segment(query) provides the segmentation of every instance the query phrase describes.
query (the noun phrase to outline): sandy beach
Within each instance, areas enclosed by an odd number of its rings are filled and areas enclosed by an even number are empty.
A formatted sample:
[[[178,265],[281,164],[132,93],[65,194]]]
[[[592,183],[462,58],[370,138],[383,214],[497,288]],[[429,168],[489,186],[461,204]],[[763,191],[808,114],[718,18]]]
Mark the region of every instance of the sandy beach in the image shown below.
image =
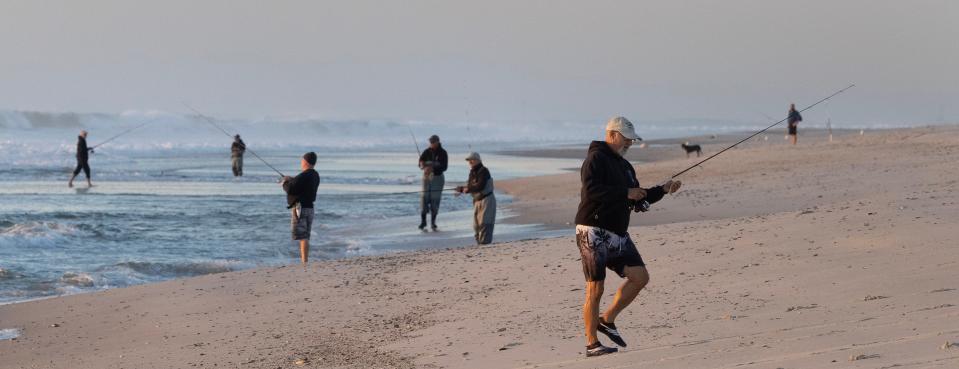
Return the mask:
[[[498,190],[514,196],[512,223],[538,223],[570,229],[570,237],[519,241],[486,246],[422,251],[247,270],[0,306],[0,329],[18,329],[18,338],[0,341],[0,368],[636,368],[802,368],[959,367],[959,171],[959,126],[945,126],[882,131],[842,132],[830,144],[821,133],[800,137],[798,146],[787,146],[779,133],[743,145],[682,176],[684,189],[656,204],[650,212],[634,215],[630,231],[652,274],[650,284],[616,322],[630,346],[603,358],[585,358],[581,316],[584,282],[571,225],[579,199],[578,172],[497,182]],[[657,153],[632,150],[640,182],[647,187],[696,162],[677,147]],[[704,156],[717,152],[726,140],[704,141]],[[605,289],[611,294],[621,280],[612,274]],[[572,156],[542,149],[534,155]]]

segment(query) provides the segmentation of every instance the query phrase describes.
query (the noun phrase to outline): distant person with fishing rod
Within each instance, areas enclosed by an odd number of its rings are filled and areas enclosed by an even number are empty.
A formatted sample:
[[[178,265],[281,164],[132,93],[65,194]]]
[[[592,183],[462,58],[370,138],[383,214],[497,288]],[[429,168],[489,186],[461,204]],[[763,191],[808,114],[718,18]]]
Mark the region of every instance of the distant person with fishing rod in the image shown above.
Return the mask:
[[[283,176],[281,186],[287,194],[287,201],[288,207],[291,211],[291,228],[293,240],[299,241],[300,247],[301,261],[304,265],[308,262],[309,250],[309,243],[314,215],[314,203],[316,199],[317,190],[320,183],[320,176],[314,169],[318,156],[313,152],[308,152],[302,156],[300,164],[302,172],[295,177]]]
[[[442,148],[438,135],[432,135],[429,139],[430,146],[422,152],[419,158],[419,167],[423,172],[421,203],[421,222],[418,228],[424,232],[427,225],[426,220],[427,212],[431,216],[430,220],[431,228],[434,232],[438,230],[436,219],[439,211],[439,207],[445,182],[444,173],[447,169],[448,163],[448,156],[446,150]]]
[[[473,218],[474,238],[479,245],[488,244],[492,242],[493,231],[495,223],[496,207],[496,202],[494,191],[493,180],[487,167],[483,165],[480,155],[475,152],[471,152],[465,159],[471,168],[466,186],[459,186],[455,188],[457,197],[460,193],[467,194],[471,194],[473,198],[474,214]]]
[[[89,154],[94,153],[94,149],[110,142],[113,140],[132,132],[147,125],[152,122],[148,121],[125,130],[113,136],[98,144],[88,148],[86,143],[87,131],[81,130],[78,141],[76,155],[78,163],[71,178],[68,183],[68,187],[73,187],[73,181],[82,169],[86,176],[89,188],[93,186],[90,177],[90,169],[88,164]]]
[[[793,145],[797,145],[798,129],[798,123],[802,121],[803,119],[800,113],[795,109],[795,104],[791,104],[788,113],[787,123],[788,127],[788,135],[790,138]]]
[[[597,338],[597,331],[604,334],[619,346],[625,347],[626,343],[618,331],[614,322],[619,314],[629,305],[649,281],[649,275],[641,256],[627,231],[631,212],[648,211],[649,205],[660,200],[667,194],[677,192],[682,182],[669,180],[662,185],[649,188],[641,188],[633,167],[624,157],[634,141],[641,141],[630,121],[623,117],[614,117],[606,124],[605,141],[594,141],[590,144],[587,156],[581,168],[581,199],[576,216],[576,242],[579,249],[586,282],[586,294],[583,312],[587,348],[586,357],[592,357],[617,352],[616,348],[603,346]],[[619,288],[610,307],[600,316],[599,311],[607,268],[626,279]]]
[[[234,177],[238,177],[243,175],[243,155],[246,150],[246,145],[241,139],[239,134],[234,135],[234,141],[231,146],[231,151],[232,169]]]
[[[90,168],[88,163],[89,153],[93,153],[93,148],[88,148],[86,140],[88,133],[86,130],[81,130],[78,137],[77,148],[76,153],[77,165],[68,183],[68,187],[72,188],[75,177],[79,174],[81,170],[84,172],[89,187],[93,187],[91,180]]]

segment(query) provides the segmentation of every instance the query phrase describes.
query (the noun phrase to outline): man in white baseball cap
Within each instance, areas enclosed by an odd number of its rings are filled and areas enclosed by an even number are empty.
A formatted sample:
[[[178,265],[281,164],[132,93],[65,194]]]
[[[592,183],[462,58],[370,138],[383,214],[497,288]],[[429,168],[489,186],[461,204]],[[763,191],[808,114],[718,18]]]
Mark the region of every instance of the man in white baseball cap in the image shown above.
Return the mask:
[[[579,249],[586,283],[586,301],[583,307],[583,315],[587,345],[586,357],[598,356],[616,352],[617,348],[602,346],[596,334],[601,332],[619,346],[625,347],[626,343],[615,324],[616,318],[633,300],[645,286],[649,279],[646,265],[627,231],[629,226],[631,212],[648,210],[649,205],[678,190],[681,185],[680,181],[668,181],[660,186],[641,188],[632,164],[623,157],[634,141],[640,140],[632,123],[624,117],[617,116],[607,121],[605,141],[592,141],[581,169],[581,199],[576,216],[576,242]],[[611,270],[624,279],[608,309],[600,315],[599,307],[603,293],[607,268]]]
[[[607,122],[606,131],[613,131],[618,132],[623,135],[627,139],[633,141],[642,141],[642,138],[636,134],[635,129],[633,123],[626,118],[621,116],[617,116],[612,118]]]

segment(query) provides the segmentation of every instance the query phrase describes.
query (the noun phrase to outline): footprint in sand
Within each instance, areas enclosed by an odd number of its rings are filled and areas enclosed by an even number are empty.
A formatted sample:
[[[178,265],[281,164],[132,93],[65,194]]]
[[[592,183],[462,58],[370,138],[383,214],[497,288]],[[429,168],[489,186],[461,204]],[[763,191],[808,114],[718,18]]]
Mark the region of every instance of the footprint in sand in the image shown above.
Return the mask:
[[[868,355],[864,354],[860,354],[858,355],[852,355],[849,357],[849,361],[855,361],[869,359],[874,358],[878,358],[881,356],[878,354],[872,354]]]

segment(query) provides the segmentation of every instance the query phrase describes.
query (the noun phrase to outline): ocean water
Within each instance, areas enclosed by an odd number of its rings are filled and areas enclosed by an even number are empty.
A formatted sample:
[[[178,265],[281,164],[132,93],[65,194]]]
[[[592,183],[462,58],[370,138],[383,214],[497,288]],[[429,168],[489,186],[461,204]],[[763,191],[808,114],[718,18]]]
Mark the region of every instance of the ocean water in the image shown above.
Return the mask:
[[[230,170],[229,147],[231,139],[197,116],[160,112],[128,112],[120,114],[91,114],[0,111],[0,304],[255,267],[298,262],[298,249],[290,239],[289,213],[275,173],[248,153],[245,158],[245,177],[234,179]],[[420,171],[416,168],[417,150],[425,148],[425,137],[437,132],[452,157],[446,177],[448,188],[466,180],[468,169],[462,158],[471,150],[480,151],[495,180],[556,173],[579,167],[581,160],[523,158],[491,154],[497,151],[586,143],[602,136],[602,123],[562,122],[534,122],[519,124],[358,121],[333,122],[307,119],[218,120],[228,132],[242,132],[248,146],[286,174],[296,175],[301,153],[315,150],[319,155],[317,169],[321,176],[312,241],[311,259],[329,259],[435,247],[452,247],[472,244],[471,201],[445,192],[439,222],[441,232],[422,233],[417,229],[419,194],[401,193],[420,191]],[[765,126],[767,122],[637,122],[640,134],[647,139],[746,131]],[[87,189],[82,173],[71,190],[65,185],[75,162],[76,134],[81,129],[89,130],[91,147],[141,123],[149,123],[100,147],[90,159],[95,187]],[[497,224],[494,242],[562,234],[536,225]],[[509,197],[499,194],[498,221],[509,218]]]
[[[298,262],[299,249],[290,238],[290,218],[276,173],[247,153],[243,178],[232,177],[227,142],[220,147],[163,148],[146,143],[102,147],[90,159],[95,187],[87,189],[82,172],[71,190],[66,184],[74,163],[74,146],[34,140],[0,140],[0,304],[254,267]],[[337,148],[315,148],[320,157],[316,167],[321,176],[311,247],[311,259],[330,259],[433,247],[452,247],[472,244],[471,201],[445,192],[439,218],[440,232],[423,233],[417,229],[419,194],[402,193],[420,190],[420,173],[416,166],[417,157],[411,144],[407,151]],[[498,180],[523,176],[556,173],[580,164],[574,160],[535,159],[485,154],[484,161]],[[286,174],[296,175],[300,156],[307,148],[278,148],[274,145],[257,153]],[[497,225],[496,241],[547,236],[552,232],[538,225]],[[468,173],[465,149],[449,148],[451,159],[446,177],[448,188],[466,180]],[[511,215],[503,208],[511,199],[499,194],[500,221]]]

